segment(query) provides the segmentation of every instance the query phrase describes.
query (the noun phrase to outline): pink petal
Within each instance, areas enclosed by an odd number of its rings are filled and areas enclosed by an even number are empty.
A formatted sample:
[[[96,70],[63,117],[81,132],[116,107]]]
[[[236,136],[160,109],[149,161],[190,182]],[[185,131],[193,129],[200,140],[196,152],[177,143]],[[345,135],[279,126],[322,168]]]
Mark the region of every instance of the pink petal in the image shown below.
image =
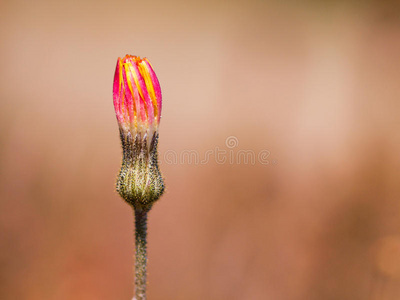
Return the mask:
[[[147,113],[147,118],[150,125],[154,122],[154,109],[152,101],[146,87],[145,82],[142,76],[136,63],[132,65],[134,70],[136,74],[138,79],[138,83],[143,95],[143,98],[141,98],[142,102],[145,104],[145,108]]]
[[[161,88],[157,77],[149,61],[145,58],[144,60],[147,65],[149,70],[150,76],[152,80],[153,85],[156,97],[158,110],[158,123],[160,120],[162,108],[162,97]]]
[[[119,123],[123,122],[123,118],[121,108],[121,94],[122,90],[121,86],[122,82],[120,82],[120,78],[121,66],[121,60],[122,59],[118,58],[114,77],[113,90],[113,101],[117,119]]]

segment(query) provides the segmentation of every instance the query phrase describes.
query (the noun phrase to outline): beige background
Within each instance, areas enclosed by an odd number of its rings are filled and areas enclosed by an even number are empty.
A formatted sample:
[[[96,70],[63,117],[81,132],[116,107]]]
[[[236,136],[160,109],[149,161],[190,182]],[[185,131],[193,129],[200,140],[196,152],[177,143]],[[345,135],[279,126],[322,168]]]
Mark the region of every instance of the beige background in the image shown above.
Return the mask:
[[[285,1],[175,2],[153,1],[39,1],[1,1],[0,27],[0,299],[5,300],[131,299],[133,291],[133,218],[131,210],[113,190],[121,156],[117,125],[112,104],[112,81],[117,57],[129,54],[149,57],[162,85],[164,104],[160,133],[161,168],[167,184],[167,192],[149,215],[149,299],[269,299],[273,300],[400,299],[400,156],[400,7],[389,1]],[[205,165],[182,160],[173,165],[165,160],[165,154],[193,150],[203,157],[207,149],[228,149],[225,143],[228,136],[235,136],[240,144],[231,150],[270,151],[269,164],[217,163],[213,157]]]

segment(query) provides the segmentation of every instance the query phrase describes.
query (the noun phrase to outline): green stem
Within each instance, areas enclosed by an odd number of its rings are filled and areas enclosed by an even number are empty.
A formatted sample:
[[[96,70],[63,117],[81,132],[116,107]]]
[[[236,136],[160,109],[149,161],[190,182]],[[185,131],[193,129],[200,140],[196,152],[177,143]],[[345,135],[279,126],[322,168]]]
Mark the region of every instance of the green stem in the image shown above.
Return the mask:
[[[147,263],[147,211],[144,211],[139,208],[135,208],[135,228],[136,246],[135,269],[135,300],[146,300],[146,291]]]

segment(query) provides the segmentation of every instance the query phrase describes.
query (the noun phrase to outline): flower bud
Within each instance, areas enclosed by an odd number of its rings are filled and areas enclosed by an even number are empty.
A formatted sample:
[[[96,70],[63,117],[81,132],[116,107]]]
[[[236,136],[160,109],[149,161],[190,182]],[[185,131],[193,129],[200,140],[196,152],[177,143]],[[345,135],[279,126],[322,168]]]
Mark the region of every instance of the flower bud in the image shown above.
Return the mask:
[[[118,58],[114,79],[113,92],[114,106],[119,127],[123,151],[122,166],[117,181],[117,190],[121,197],[135,208],[148,211],[156,200],[161,196],[164,190],[163,179],[159,170],[157,157],[158,129],[161,116],[162,100],[160,85],[149,61],[136,56],[126,55],[123,59]]]

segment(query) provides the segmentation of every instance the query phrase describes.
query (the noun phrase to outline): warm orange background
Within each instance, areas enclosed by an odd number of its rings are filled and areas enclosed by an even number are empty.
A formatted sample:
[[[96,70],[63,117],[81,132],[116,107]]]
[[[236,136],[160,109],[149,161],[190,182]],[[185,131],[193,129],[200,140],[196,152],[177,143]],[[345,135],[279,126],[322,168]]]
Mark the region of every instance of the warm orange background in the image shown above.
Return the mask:
[[[161,168],[166,180],[167,192],[151,212],[149,222],[149,300],[240,299],[263,300],[400,299],[400,120],[400,7],[388,1],[285,1],[175,2],[89,1],[39,1],[2,1],[0,24],[0,299],[59,300],[130,300],[133,293],[133,214],[113,189],[120,165],[121,152],[117,125],[112,104],[112,81],[117,57],[128,53],[148,57],[153,64],[162,86],[164,106],[160,132],[160,156],[170,151],[194,150],[201,154],[217,147],[226,150],[225,139],[234,135],[240,143],[234,150],[270,151],[271,164],[217,164],[215,160],[203,165],[162,163]]]

